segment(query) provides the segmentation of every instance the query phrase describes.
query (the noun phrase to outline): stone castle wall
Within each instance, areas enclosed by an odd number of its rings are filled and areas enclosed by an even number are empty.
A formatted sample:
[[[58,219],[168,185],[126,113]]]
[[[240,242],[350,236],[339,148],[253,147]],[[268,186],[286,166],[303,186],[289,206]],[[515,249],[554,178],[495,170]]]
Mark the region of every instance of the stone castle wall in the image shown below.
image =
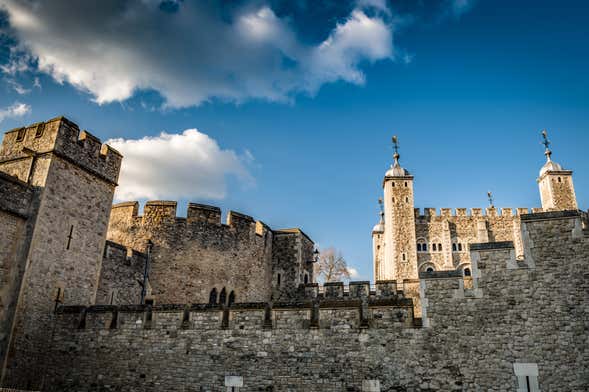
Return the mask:
[[[367,284],[354,285],[345,299],[341,285],[328,285],[322,298],[313,284],[305,288],[310,300],[297,303],[277,304],[272,308],[262,304],[240,304],[228,309],[206,305],[146,307],[60,308],[51,351],[46,361],[45,377],[47,390],[177,391],[224,391],[224,376],[243,376],[243,387],[239,391],[334,391],[387,390],[391,391],[474,390],[512,391],[525,386],[526,379],[515,375],[514,368],[538,368],[537,375],[529,374],[528,383],[538,382],[542,391],[571,390],[589,390],[589,346],[585,337],[589,326],[589,278],[586,272],[589,265],[589,240],[582,214],[575,211],[521,216],[525,255],[518,261],[512,242],[471,245],[472,287],[459,272],[434,272],[422,275],[420,286],[422,302],[422,326],[413,317],[412,302],[399,296],[393,283],[381,283],[376,293],[366,294]],[[377,381],[381,389],[361,389]]]
[[[186,219],[176,216],[176,202],[152,201],[146,203],[142,216],[138,216],[138,202],[123,203],[113,206],[108,233],[108,239],[123,246],[145,253],[147,240],[151,240],[153,244],[149,280],[152,295],[158,303],[207,303],[214,287],[219,296],[224,287],[227,295],[233,290],[237,302],[270,301],[272,281],[272,249],[273,233],[267,226],[246,215],[231,211],[226,224],[221,224],[221,210],[215,207],[189,203]]]
[[[107,241],[105,246],[100,275],[98,290],[96,297],[96,303],[100,304],[117,305],[121,305],[140,304],[142,286],[138,283],[143,281],[144,270],[146,259],[146,254],[127,248],[111,241]]]
[[[20,284],[25,267],[24,262],[31,234],[30,219],[34,212],[34,205],[33,201],[34,191],[29,185],[13,177],[0,172],[0,311],[0,364],[3,364],[6,352],[20,288]]]

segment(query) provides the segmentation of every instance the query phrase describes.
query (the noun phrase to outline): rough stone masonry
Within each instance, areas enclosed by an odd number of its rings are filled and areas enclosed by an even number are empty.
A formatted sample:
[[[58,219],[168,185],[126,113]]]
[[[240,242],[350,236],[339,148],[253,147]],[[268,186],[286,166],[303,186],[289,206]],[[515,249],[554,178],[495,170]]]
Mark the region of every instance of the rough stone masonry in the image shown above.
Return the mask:
[[[399,154],[383,180],[384,208],[381,220],[373,230],[376,282],[328,283],[320,287],[313,278],[314,242],[300,229],[273,229],[243,213],[229,212],[223,224],[219,208],[190,202],[185,217],[177,215],[175,201],[147,201],[140,216],[137,201],[111,205],[122,156],[67,119],[62,117],[6,132],[0,151],[0,360],[2,364],[0,387],[55,391],[497,391],[588,391],[589,248],[586,213],[578,210],[571,172],[552,161],[549,149],[538,179],[542,209],[495,210],[449,210],[426,209],[423,216],[413,206],[413,176],[399,165]],[[142,283],[148,298],[141,303]]]

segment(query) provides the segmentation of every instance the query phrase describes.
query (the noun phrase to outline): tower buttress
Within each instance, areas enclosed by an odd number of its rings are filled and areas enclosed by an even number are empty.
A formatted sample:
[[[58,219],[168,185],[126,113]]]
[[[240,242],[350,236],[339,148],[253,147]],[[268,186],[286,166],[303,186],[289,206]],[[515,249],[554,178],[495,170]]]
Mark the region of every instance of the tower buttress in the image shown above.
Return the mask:
[[[414,209],[413,176],[399,164],[398,143],[397,137],[393,137],[395,151],[394,156],[394,163],[386,173],[383,183],[384,193],[384,219],[385,223],[384,238],[384,259],[380,273],[381,280],[396,279],[399,283],[406,279],[418,279],[415,218]]]
[[[578,209],[572,176],[573,171],[564,169],[557,163],[551,160],[552,151],[549,148],[550,142],[547,138],[547,133],[545,129],[542,134],[544,140],[543,143],[545,146],[545,154],[547,161],[541,169],[537,180],[539,188],[543,210],[547,211],[570,210],[576,210]]]

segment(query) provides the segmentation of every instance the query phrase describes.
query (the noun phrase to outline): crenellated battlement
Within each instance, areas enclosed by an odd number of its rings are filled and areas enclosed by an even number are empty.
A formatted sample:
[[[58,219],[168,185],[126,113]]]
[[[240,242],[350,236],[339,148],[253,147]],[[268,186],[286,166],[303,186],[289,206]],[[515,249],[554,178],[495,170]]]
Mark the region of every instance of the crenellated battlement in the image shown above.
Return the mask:
[[[222,224],[222,212],[219,207],[195,203],[189,203],[186,212],[186,217],[177,216],[177,201],[147,201],[144,206],[143,215],[139,215],[139,201],[130,201],[113,205],[111,212],[111,225],[124,225],[143,226],[152,230],[165,230],[171,226],[184,225],[189,226],[192,224],[201,224],[230,229],[241,232],[246,231],[252,231],[259,235],[263,236],[267,232],[272,230],[263,221],[257,221],[250,216],[242,213],[230,210],[227,215],[226,223]]]
[[[423,211],[419,208],[414,209],[415,218],[421,220],[425,220],[433,218],[462,218],[485,217],[508,217],[519,216],[530,212],[530,208],[512,208],[506,207],[498,209],[493,207],[484,208],[440,208],[438,213],[438,208],[424,208]],[[532,208],[533,212],[541,212],[542,208]]]
[[[21,160],[29,160],[33,157],[53,153],[107,181],[116,184],[122,159],[122,155],[110,146],[104,144],[96,137],[87,131],[79,129],[78,125],[64,117],[58,117],[50,120],[11,130],[5,133],[0,151],[0,163],[13,162]],[[20,180],[27,181],[26,177]]]

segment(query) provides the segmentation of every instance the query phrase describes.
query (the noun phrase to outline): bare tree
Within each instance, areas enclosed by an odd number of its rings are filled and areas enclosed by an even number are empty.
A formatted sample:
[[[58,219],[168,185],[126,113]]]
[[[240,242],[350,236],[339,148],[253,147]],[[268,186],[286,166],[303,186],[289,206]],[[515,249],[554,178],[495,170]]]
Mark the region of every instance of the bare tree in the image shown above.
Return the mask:
[[[350,278],[350,272],[348,268],[347,263],[341,253],[334,248],[331,247],[321,251],[319,260],[315,265],[315,275],[319,281],[328,282],[332,282]]]

